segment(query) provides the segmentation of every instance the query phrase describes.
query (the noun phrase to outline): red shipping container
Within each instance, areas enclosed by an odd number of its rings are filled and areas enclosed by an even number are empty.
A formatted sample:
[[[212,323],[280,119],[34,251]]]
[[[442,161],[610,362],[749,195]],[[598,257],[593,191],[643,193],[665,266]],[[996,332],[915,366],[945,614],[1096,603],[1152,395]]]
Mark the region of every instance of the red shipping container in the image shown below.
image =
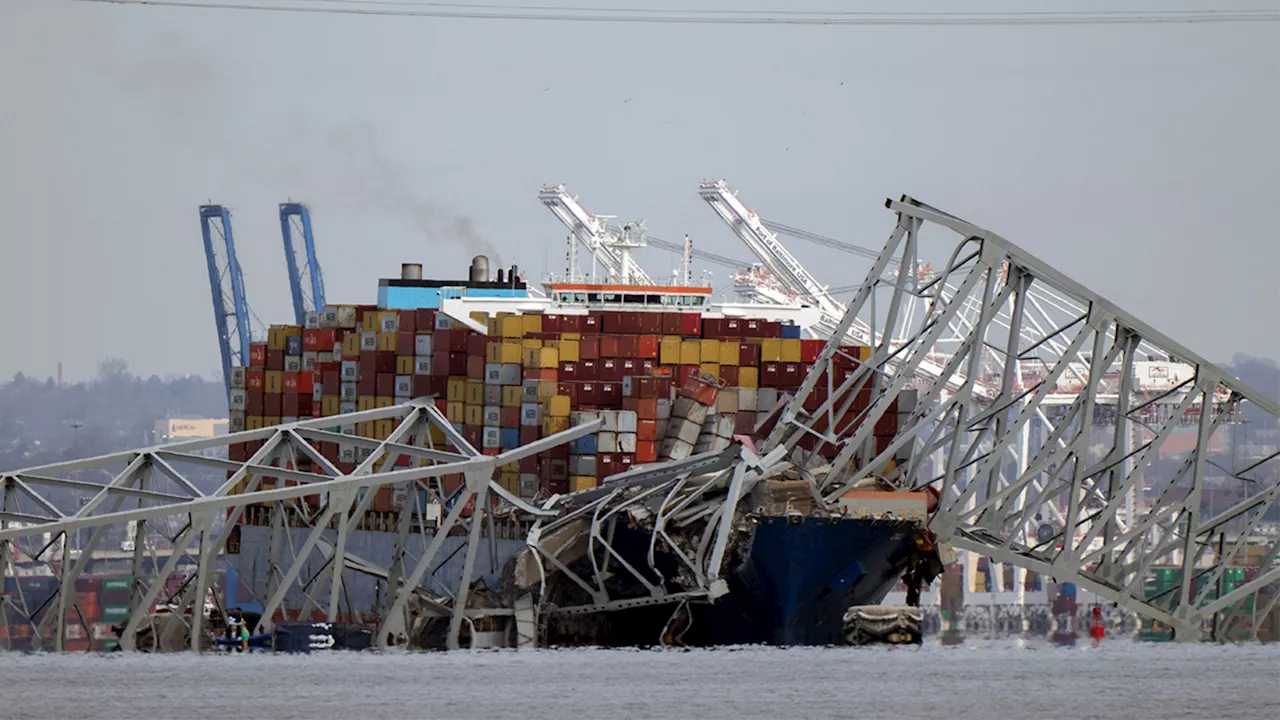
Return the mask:
[[[739,377],[738,373],[739,369],[737,366],[723,365],[720,368],[720,379],[724,381],[727,386],[737,386]]]
[[[698,373],[700,369],[698,365],[679,365],[676,370],[675,383],[681,387],[692,377]]]
[[[702,333],[702,315],[698,313],[681,313],[681,330],[680,334],[685,337],[699,337]]]
[[[500,412],[500,423],[502,428],[517,428],[521,427],[521,407],[507,407],[503,406]]]
[[[657,359],[659,356],[660,343],[658,335],[642,335],[636,338],[637,344],[636,352],[632,355],[635,357],[650,359]]]
[[[661,335],[680,335],[682,331],[681,322],[681,314],[677,312],[663,312],[661,315]]]
[[[756,367],[760,364],[761,350],[759,345],[746,343],[739,343],[739,366]]]
[[[335,342],[335,330],[331,328],[310,328],[302,330],[302,342],[304,351],[321,352],[331,352]]]
[[[340,373],[337,371],[323,371],[321,378],[321,385],[325,390],[327,394],[335,395],[339,394],[341,382]]]
[[[544,332],[556,334],[563,332],[561,328],[561,318],[560,314],[548,313],[543,315],[542,327]]]
[[[651,377],[640,377],[633,380],[633,385],[635,388],[634,395],[641,398],[655,398],[659,397],[659,379]]]
[[[281,396],[281,415],[287,417],[298,417],[300,413],[298,400],[301,396],[291,393],[287,393]]]
[[[479,425],[463,425],[463,437],[473,448],[480,449],[483,444],[483,427]]]
[[[468,354],[485,358],[487,354],[487,347],[490,341],[500,341],[500,338],[496,338],[485,335],[477,334],[468,334],[466,339],[467,345],[466,350]]]
[[[414,311],[415,320],[414,322],[416,331],[426,333],[433,333],[435,326],[435,320],[437,311],[433,309],[420,308]]]
[[[485,381],[485,359],[484,355],[466,354],[466,375],[470,380]]]
[[[759,381],[760,387],[780,387],[781,377],[781,363],[773,362],[765,362],[761,364]]]
[[[272,370],[283,371],[284,367],[284,359],[285,355],[283,350],[267,350],[266,359],[266,370]]]
[[[417,328],[416,321],[416,311],[412,309],[403,309],[398,311],[398,326],[399,332],[404,333],[406,332],[411,334],[415,333]]]
[[[571,407],[576,407],[578,404],[578,391],[579,383],[573,382],[559,382],[557,385],[557,394],[568,396],[570,399]]]
[[[618,357],[627,358],[635,358],[639,357],[639,336],[635,335],[622,335],[618,340]]]
[[[604,358],[599,361],[598,378],[601,381],[609,381],[620,382],[623,376],[621,369],[621,361],[616,358]]]
[[[358,394],[364,396],[373,396],[377,395],[377,374],[373,372],[364,372],[362,371],[359,378],[357,388]]]
[[[722,322],[721,330],[723,338],[733,339],[742,337],[742,320],[739,318],[725,318]]]
[[[641,418],[637,422],[637,439],[641,441],[659,441],[657,420]]]
[[[377,373],[395,373],[397,368],[396,357],[395,351],[377,351],[374,368]]]
[[[576,379],[576,373],[577,363],[565,361],[560,363],[559,372],[559,379],[567,381],[571,381]]]
[[[578,364],[576,371],[576,379],[580,381],[593,381],[601,379],[599,376],[599,361],[592,359],[583,359]]]
[[[267,359],[267,345],[263,343],[250,343],[249,362],[249,366],[255,368],[265,368]]]
[[[634,457],[636,463],[651,463],[657,461],[657,443],[654,441],[648,441],[638,440]]]
[[[538,459],[536,455],[532,455],[521,458],[518,462],[518,468],[520,473],[536,474],[538,471]],[[521,445],[527,445],[538,440],[540,435],[538,427],[521,427]]]
[[[639,419],[648,420],[656,420],[658,416],[657,403],[657,398],[634,398],[636,405],[635,410]]]
[[[378,373],[376,376],[375,395],[382,397],[394,397],[395,393],[395,375],[388,373]]]
[[[248,460],[249,456],[245,443],[233,443],[228,446],[228,459],[234,462],[244,462]]]
[[[593,312],[579,317],[580,328],[578,331],[585,335],[590,334],[597,335],[603,332],[601,312]]]
[[[598,477],[602,479],[618,473],[617,453],[598,453],[596,457],[596,469]]]
[[[740,411],[736,413],[735,422],[735,432],[738,434],[750,434],[754,431],[757,413],[749,411]]]
[[[824,340],[812,339],[801,339],[801,363],[812,363],[816,362],[826,343]]]
[[[250,393],[260,393],[265,391],[265,369],[251,368],[246,370],[246,390]]]
[[[635,462],[635,456],[632,454],[620,454],[615,455],[615,463],[617,467],[617,472],[620,473],[625,472],[631,469]]]
[[[640,314],[641,333],[649,335],[661,335],[663,332],[663,317],[664,313],[654,312],[645,312]]]
[[[601,333],[608,334],[619,334],[623,332],[622,311],[601,311]]]
[[[749,338],[759,338],[764,337],[763,333],[764,329],[762,320],[756,319],[744,319],[742,322],[742,337]]]
[[[709,339],[721,339],[723,332],[722,327],[723,319],[719,318],[704,318],[702,321],[702,337]]]
[[[630,335],[637,335],[645,332],[643,318],[647,313],[636,311],[626,311],[622,313],[622,333]]]
[[[372,375],[377,373],[377,351],[361,351],[359,357],[358,363],[359,377],[361,379],[366,375]]]
[[[264,416],[278,417],[283,415],[282,408],[282,395],[278,394],[268,394],[264,396],[264,405],[263,412]]]
[[[876,423],[874,429],[874,434],[878,437],[894,437],[898,431],[898,416],[896,411],[886,411]]]
[[[586,324],[587,315],[573,314],[562,316],[560,321],[561,333],[585,333],[584,328]]]
[[[433,388],[432,377],[424,375],[414,375],[412,380],[413,392],[414,397],[425,397],[436,394]]]
[[[313,382],[313,372],[288,372],[283,374],[282,381],[283,389],[286,394],[297,394],[304,393],[309,395],[314,391]],[[287,415],[293,415],[293,413],[284,413]]]
[[[643,358],[641,361],[640,366],[642,374],[648,376],[658,374],[658,368],[660,367],[656,359],[650,358]]]
[[[791,389],[798,388],[803,381],[804,376],[801,364],[797,363],[782,363],[780,371],[780,387]]]
[[[618,336],[610,335],[602,335],[599,339],[599,356],[602,358],[615,358],[620,356],[620,340]]]
[[[599,405],[599,395],[598,390],[599,384],[595,382],[579,382],[577,385],[577,403],[583,407],[592,407]]]
[[[618,360],[618,364],[620,369],[621,377],[638,376],[642,370],[639,362],[636,358],[623,357]]]
[[[761,337],[768,338],[781,338],[781,329],[782,323],[779,321],[761,321],[762,333]]]
[[[412,356],[416,354],[416,334],[412,332],[406,332],[402,330],[396,335],[396,354],[399,356]]]
[[[583,361],[599,359],[601,357],[600,346],[600,336],[596,335],[586,335],[584,334],[580,342],[580,360]]]

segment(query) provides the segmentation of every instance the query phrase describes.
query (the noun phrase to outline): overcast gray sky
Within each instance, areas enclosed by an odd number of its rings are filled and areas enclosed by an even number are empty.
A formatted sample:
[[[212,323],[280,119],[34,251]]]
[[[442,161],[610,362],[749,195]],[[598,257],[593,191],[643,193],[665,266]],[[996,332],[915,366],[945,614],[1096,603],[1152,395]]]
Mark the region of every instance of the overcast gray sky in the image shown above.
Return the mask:
[[[0,374],[53,375],[60,360],[70,381],[89,378],[105,355],[123,356],[137,373],[211,373],[219,364],[196,206],[211,199],[231,206],[250,304],[265,323],[292,320],[275,206],[288,198],[310,203],[330,301],[373,302],[378,278],[396,274],[401,261],[425,262],[428,276],[460,276],[473,249],[486,243],[535,273],[562,265],[564,230],[535,197],[539,184],[565,182],[592,212],[646,220],[652,234],[674,240],[688,232],[704,249],[745,258],[747,253],[696,195],[698,180],[723,176],[766,218],[879,248],[894,222],[882,199],[907,193],[1000,233],[1197,351],[1219,361],[1238,351],[1280,359],[1280,247],[1271,210],[1280,194],[1280,23],[1053,27],[779,27],[622,25],[331,16],[84,4],[57,0],[0,0],[0,243],[0,303],[6,318]],[[836,286],[859,281],[867,266],[798,241],[789,246],[821,279]],[[858,9],[958,9],[955,3],[859,4]],[[770,1],[752,7],[827,10],[849,4]],[[667,271],[673,260],[653,249],[644,255],[651,272]],[[964,10],[1009,8],[971,1]],[[745,7],[703,0],[700,7]]]

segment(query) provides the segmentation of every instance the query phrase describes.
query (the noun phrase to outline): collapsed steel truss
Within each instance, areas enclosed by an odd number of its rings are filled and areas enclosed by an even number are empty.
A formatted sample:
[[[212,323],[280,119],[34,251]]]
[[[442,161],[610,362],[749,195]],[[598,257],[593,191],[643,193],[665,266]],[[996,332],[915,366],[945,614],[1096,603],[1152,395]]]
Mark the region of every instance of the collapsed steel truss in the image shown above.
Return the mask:
[[[1275,508],[1280,494],[1277,453],[1245,459],[1213,449],[1234,427],[1241,403],[1249,403],[1275,418],[1280,415],[1276,400],[1261,394],[998,235],[907,197],[885,204],[899,216],[896,227],[833,337],[840,337],[856,320],[871,326],[880,338],[892,335],[883,328],[910,328],[893,342],[883,342],[840,386],[835,384],[836,343],[829,343],[768,440],[792,448],[802,464],[821,464],[795,447],[803,436],[815,436],[840,447],[838,456],[822,469],[819,486],[829,500],[863,478],[880,474],[906,490],[931,485],[941,492],[941,504],[930,526],[957,547],[1077,584],[1119,604],[1174,627],[1181,639],[1197,639],[1218,612],[1241,609],[1252,596],[1252,616],[1263,617],[1276,603],[1278,538],[1255,535],[1264,515]],[[1154,348],[1196,370],[1161,393],[1140,394],[1133,385],[1135,360]],[[916,267],[923,231],[929,225],[959,234],[945,267],[928,280],[902,269]],[[1206,518],[1200,503],[1210,471],[1248,493],[1239,502]],[[913,406],[899,414],[897,436],[877,452],[872,430],[909,386],[919,394]],[[1175,469],[1162,469],[1158,454],[1180,424],[1197,427],[1195,445]],[[1051,327],[1030,320],[1029,306],[1047,293],[1080,312]],[[1178,591],[1147,598],[1143,581],[1152,565],[1181,567]],[[936,355],[941,340],[950,343],[941,377],[924,383],[916,369]],[[1256,577],[1226,593],[1221,582],[1228,564],[1255,566]],[[1084,386],[1066,405],[1053,397],[1060,378],[1070,371]],[[849,423],[853,398],[864,387],[872,388],[872,405]],[[826,400],[812,413],[801,409],[807,396],[824,388]],[[1026,383],[1022,367],[1031,362],[1044,369]],[[1265,607],[1256,602],[1260,588],[1274,587]],[[994,396],[974,391],[979,382],[999,390]],[[896,263],[899,272],[885,280],[885,270]],[[1251,613],[1234,612],[1228,624]],[[1250,561],[1249,544],[1260,552]]]
[[[451,612],[449,646],[456,647],[467,604],[466,597],[479,546],[481,526],[502,506],[535,516],[555,514],[525,502],[492,480],[496,468],[599,430],[599,421],[586,423],[496,456],[485,456],[469,444],[428,399],[396,406],[9,472],[2,474],[3,503],[0,507],[0,573],[6,579],[16,574],[11,549],[31,562],[48,564],[60,581],[58,591],[41,605],[29,606],[21,594],[0,604],[0,623],[31,623],[38,643],[47,624],[54,623],[53,649],[65,649],[68,611],[76,608],[75,582],[89,564],[108,529],[134,523],[133,590],[121,646],[128,651],[158,598],[180,618],[190,606],[189,620],[165,626],[166,639],[179,632],[189,638],[200,638],[213,566],[248,506],[271,506],[275,528],[288,505],[312,527],[290,564],[270,567],[270,593],[264,604],[263,625],[268,625],[293,585],[306,589],[328,585],[327,617],[336,620],[347,569],[377,572],[387,581],[388,599],[377,636],[381,645],[403,633],[405,604],[425,578],[440,547],[468,509],[471,514],[463,576]],[[402,512],[394,562],[389,571],[369,567],[345,551],[348,535],[376,497],[370,489],[388,485],[426,489],[422,482],[448,474],[464,474],[466,482],[420,558],[410,567],[404,560],[410,512]],[[321,441],[354,445],[365,458],[352,472],[343,473],[318,450]],[[360,422],[396,420],[395,430],[383,441],[334,432]],[[45,487],[93,492],[92,499],[76,510],[63,509],[40,494]],[[202,494],[189,477],[196,467],[231,473],[215,492]],[[233,461],[209,453],[233,444],[260,442],[261,446],[246,463]],[[186,581],[177,593],[161,599],[164,582],[186,558]],[[316,551],[328,560],[312,578],[299,577]],[[93,535],[79,548],[73,550],[70,535],[88,529]],[[173,550],[161,567],[154,547],[169,542]],[[319,496],[323,501],[313,512],[303,507],[304,496]],[[294,484],[266,489],[260,487],[266,477]],[[86,472],[101,476],[105,470],[112,479],[105,483],[83,479]],[[292,469],[303,456],[313,464],[310,473]],[[422,466],[396,467],[402,455]],[[432,434],[446,438],[440,447],[433,446]],[[148,551],[156,572],[145,572]],[[272,546],[273,560],[281,548]],[[200,650],[198,639],[188,646]]]

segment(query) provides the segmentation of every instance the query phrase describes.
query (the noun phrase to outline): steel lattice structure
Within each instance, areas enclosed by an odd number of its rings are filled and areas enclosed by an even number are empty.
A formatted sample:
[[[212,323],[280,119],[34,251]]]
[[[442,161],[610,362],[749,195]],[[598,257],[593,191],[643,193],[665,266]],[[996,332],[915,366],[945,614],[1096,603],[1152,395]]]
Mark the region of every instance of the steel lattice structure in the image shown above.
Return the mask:
[[[869,360],[837,387],[831,367],[839,348],[830,342],[768,440],[792,448],[808,433],[838,445],[840,455],[814,475],[828,500],[869,475],[882,474],[902,488],[934,487],[942,493],[939,510],[930,527],[958,547],[1079,585],[1123,606],[1173,626],[1181,639],[1199,638],[1215,614],[1237,606],[1280,579],[1276,537],[1253,537],[1265,513],[1275,510],[1280,493],[1277,453],[1244,460],[1216,450],[1242,403],[1250,403],[1274,418],[1280,416],[1278,404],[998,235],[905,196],[885,204],[899,216],[894,231],[833,336],[838,337],[859,318],[883,338],[882,328],[909,327],[907,335],[876,346]],[[1155,348],[1195,371],[1161,392],[1142,395],[1134,389],[1134,369],[1141,349]],[[930,280],[900,270],[892,280],[882,279],[888,267],[915,268],[925,230],[959,234],[944,268]],[[1200,502],[1210,471],[1248,491],[1238,503],[1206,517]],[[910,385],[919,395],[911,410],[899,413],[897,437],[877,454],[872,429]],[[1028,321],[1035,288],[1080,311],[1052,328]],[[1168,471],[1153,462],[1179,425],[1196,427],[1195,444],[1176,467]],[[1182,568],[1179,592],[1149,598],[1142,592],[1147,569],[1157,564]],[[922,382],[917,368],[936,354],[937,343],[949,335],[955,346],[934,382]],[[1256,566],[1256,578],[1228,592],[1216,592],[1228,564]],[[1069,371],[1081,375],[1082,388],[1066,403],[1054,397],[1059,379]],[[874,401],[861,417],[847,418],[855,394],[864,387],[872,388]],[[826,399],[813,414],[801,409],[807,395],[825,389]],[[1025,382],[1021,366],[1035,358],[1046,371]],[[983,398],[974,389],[980,379],[999,392]],[[905,316],[909,297],[924,311]],[[1266,607],[1252,606],[1264,616],[1277,601],[1274,593]],[[1245,548],[1251,542],[1261,550],[1253,562]],[[905,464],[889,465],[909,449]],[[953,321],[967,312],[970,320],[960,325]]]

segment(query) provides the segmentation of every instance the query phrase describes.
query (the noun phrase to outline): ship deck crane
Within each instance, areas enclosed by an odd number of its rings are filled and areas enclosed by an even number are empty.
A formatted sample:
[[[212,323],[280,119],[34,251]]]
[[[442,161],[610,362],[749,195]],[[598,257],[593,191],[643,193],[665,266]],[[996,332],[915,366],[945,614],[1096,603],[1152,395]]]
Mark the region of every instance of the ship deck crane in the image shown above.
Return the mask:
[[[646,241],[642,233],[632,231],[629,226],[621,233],[615,233],[610,230],[607,217],[594,215],[586,211],[574,196],[562,185],[544,186],[540,189],[539,198],[569,229],[577,240],[591,252],[594,260],[600,262],[612,281],[643,285],[655,284],[644,270],[631,259],[630,250],[646,246]]]
[[[224,384],[229,399],[231,386],[231,370],[233,366],[247,366],[250,338],[250,320],[242,271],[237,259],[232,229],[230,210],[226,206],[210,204],[199,207],[201,226],[217,329]]]
[[[307,313],[318,311],[326,304],[322,272],[316,253],[309,209],[305,204],[288,202],[279,205],[279,214],[295,318],[297,325],[304,325]],[[302,243],[300,248],[294,242],[294,229],[301,235]]]

